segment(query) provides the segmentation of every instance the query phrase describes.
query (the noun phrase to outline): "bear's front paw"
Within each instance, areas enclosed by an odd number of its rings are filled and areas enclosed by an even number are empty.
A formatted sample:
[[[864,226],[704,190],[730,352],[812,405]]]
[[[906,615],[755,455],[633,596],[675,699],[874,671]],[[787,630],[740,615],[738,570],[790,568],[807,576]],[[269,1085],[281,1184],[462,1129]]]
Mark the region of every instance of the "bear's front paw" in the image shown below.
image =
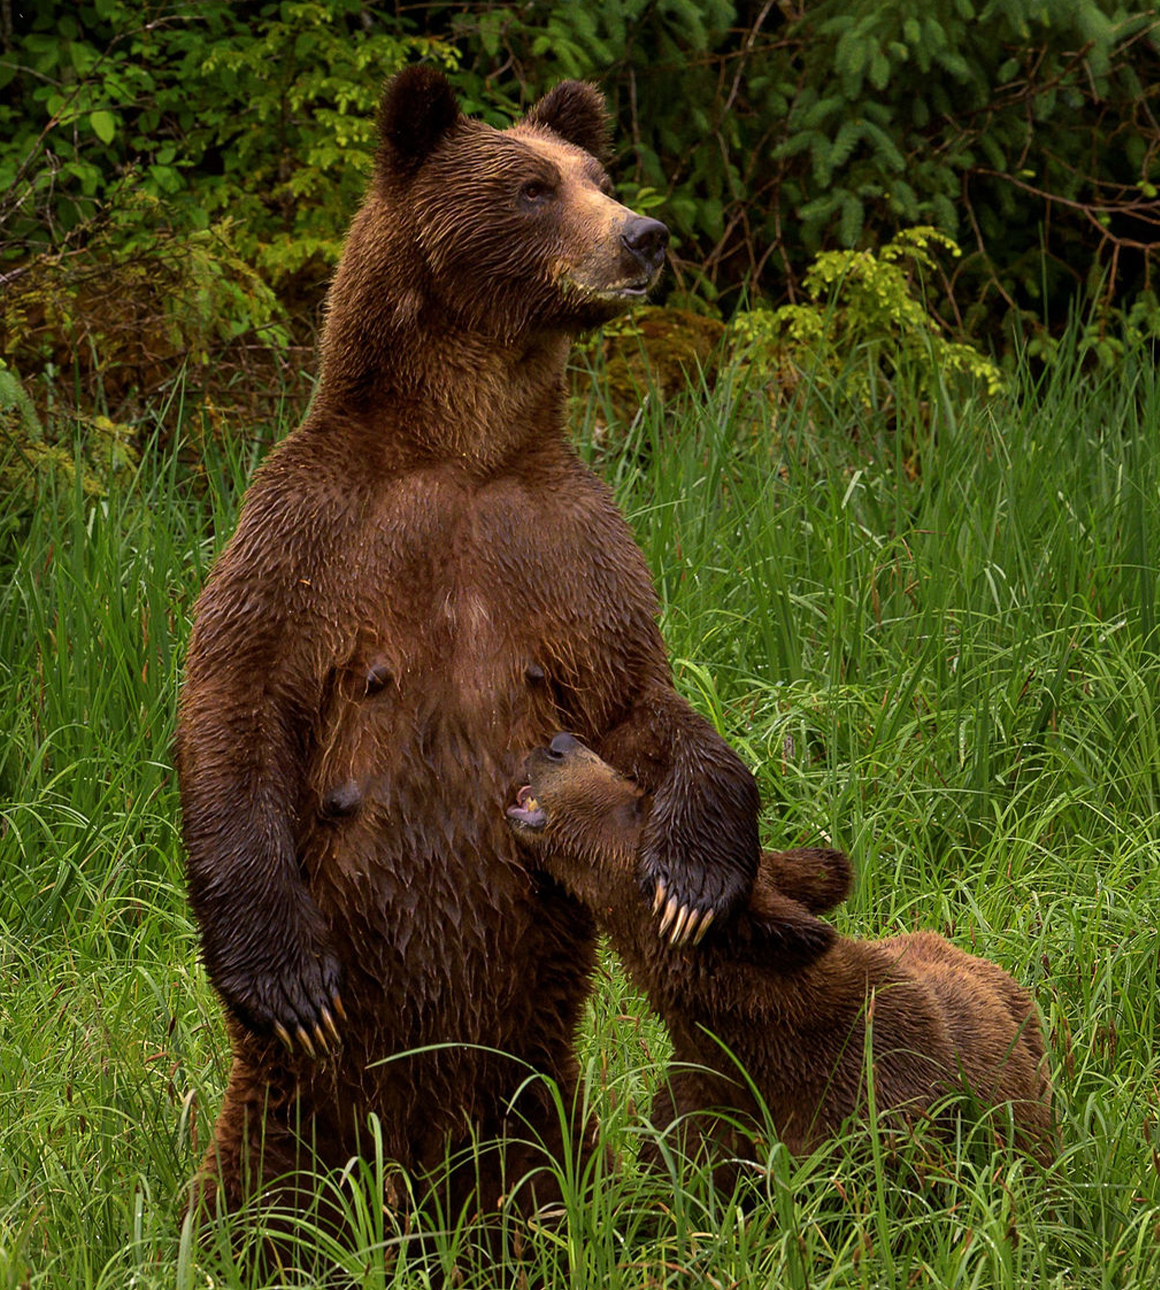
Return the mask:
[[[738,872],[712,884],[715,889],[710,893],[705,891],[704,875],[700,875],[700,890],[696,896],[682,898],[682,890],[692,875],[683,874],[672,866],[664,866],[661,873],[654,878],[649,873],[650,866],[647,855],[642,858],[646,876],[646,886],[651,886],[653,898],[653,914],[661,914],[658,933],[662,938],[667,935],[671,946],[698,945],[718,917],[729,914],[746,899],[748,884]]]
[[[751,793],[733,792],[731,812],[713,808],[714,798],[686,790],[686,796],[656,793],[640,856],[640,882],[660,917],[659,934],[676,946],[699,943],[711,926],[748,901],[759,854],[756,818],[756,789]]]
[[[292,956],[284,953],[275,967],[247,971],[240,968],[212,974],[214,982],[232,1011],[247,1028],[262,1034],[274,1034],[291,1053],[300,1048],[313,1058],[324,1055],[342,1040],[335,1020],[347,1021],[340,994],[341,970],[338,960],[329,952],[304,950]]]

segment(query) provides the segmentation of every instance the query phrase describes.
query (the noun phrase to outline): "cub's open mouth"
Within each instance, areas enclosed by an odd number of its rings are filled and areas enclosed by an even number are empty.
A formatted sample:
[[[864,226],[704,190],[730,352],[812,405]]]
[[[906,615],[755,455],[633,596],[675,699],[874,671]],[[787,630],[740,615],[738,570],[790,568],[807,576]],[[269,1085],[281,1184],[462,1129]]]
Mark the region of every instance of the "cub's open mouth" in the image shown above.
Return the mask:
[[[522,829],[533,831],[541,830],[547,822],[547,814],[534,797],[530,784],[519,788],[515,805],[508,807],[506,813],[509,820]]]

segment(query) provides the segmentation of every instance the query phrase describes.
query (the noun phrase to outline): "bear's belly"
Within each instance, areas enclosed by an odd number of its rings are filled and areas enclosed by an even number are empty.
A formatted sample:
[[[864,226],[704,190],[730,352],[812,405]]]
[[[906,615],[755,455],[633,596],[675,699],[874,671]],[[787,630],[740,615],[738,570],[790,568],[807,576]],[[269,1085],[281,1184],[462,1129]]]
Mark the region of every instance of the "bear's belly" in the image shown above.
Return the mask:
[[[528,871],[505,820],[529,750],[546,742],[562,724],[543,673],[529,651],[484,653],[478,632],[471,647],[423,666],[405,666],[374,694],[345,692],[330,706],[330,720],[312,763],[309,792],[300,816],[300,854],[315,899],[346,949],[344,1000],[363,1015],[359,1033],[378,1032],[381,1051],[460,1041],[510,1048],[536,1029],[534,993],[541,978],[573,975],[593,936],[588,918],[562,896],[541,894],[542,883]]]
[[[470,1044],[523,1055],[542,1068],[546,1054],[569,1055],[592,966],[593,930],[584,910],[527,869],[506,821],[528,753],[564,727],[592,739],[608,728],[629,674],[613,632],[593,607],[593,596],[618,607],[625,598],[604,586],[573,536],[528,518],[522,504],[485,523],[476,504],[457,496],[453,509],[436,489],[425,495],[405,548],[369,541],[359,548],[375,574],[359,581],[380,590],[358,605],[358,620],[327,683],[311,743],[306,789],[299,807],[299,851],[314,898],[332,926],[344,960],[343,998],[364,1052],[349,1057],[369,1064],[422,1046]],[[412,1086],[440,1083],[448,1069],[460,1070],[467,1086],[487,1084],[487,1059],[446,1051],[419,1061],[431,1071]],[[385,1107],[399,1062],[377,1067],[372,1101]],[[513,549],[499,552],[499,534]]]

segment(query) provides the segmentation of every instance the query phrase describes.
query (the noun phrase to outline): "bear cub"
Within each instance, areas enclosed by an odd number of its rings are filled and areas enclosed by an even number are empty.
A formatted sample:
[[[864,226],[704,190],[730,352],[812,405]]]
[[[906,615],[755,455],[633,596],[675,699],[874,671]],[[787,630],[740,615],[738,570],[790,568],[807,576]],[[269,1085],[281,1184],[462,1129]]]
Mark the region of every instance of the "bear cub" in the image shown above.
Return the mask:
[[[851,879],[850,861],[838,851],[807,849],[763,854],[749,905],[734,916],[696,930],[696,947],[675,948],[658,938],[637,875],[637,847],[652,804],[647,795],[567,733],[529,756],[525,786],[507,812],[509,823],[537,864],[594,913],[631,976],[671,1031],[675,1072],[653,1111],[658,1128],[696,1112],[728,1111],[727,1116],[695,1115],[691,1124],[717,1158],[747,1150],[737,1131],[738,1116],[757,1117],[759,1093],[784,1144],[795,1154],[807,1153],[833,1135],[849,1117],[867,1115],[865,1046],[869,1029],[877,1108],[902,1122],[919,1118],[940,1098],[966,1085],[982,1104],[1010,1108],[1017,1145],[1046,1161],[1052,1156],[1053,1126],[1047,1067],[1039,1017],[1028,993],[996,964],[967,954],[931,931],[867,941],[845,938],[814,916],[845,898]]]

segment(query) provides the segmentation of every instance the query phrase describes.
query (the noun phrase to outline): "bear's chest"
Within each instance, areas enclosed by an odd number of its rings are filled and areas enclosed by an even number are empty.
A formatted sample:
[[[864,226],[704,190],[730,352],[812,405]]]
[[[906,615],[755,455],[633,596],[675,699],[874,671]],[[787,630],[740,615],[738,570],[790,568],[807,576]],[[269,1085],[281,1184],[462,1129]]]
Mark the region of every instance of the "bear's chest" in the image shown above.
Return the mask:
[[[451,924],[458,928],[461,956],[479,967],[504,961],[503,945],[510,938],[538,936],[545,911],[519,857],[505,819],[527,754],[564,727],[594,739],[622,709],[629,689],[629,634],[616,626],[626,597],[648,607],[649,583],[635,589],[613,558],[598,555],[600,507],[588,510],[582,500],[545,508],[514,487],[474,493],[427,484],[397,488],[390,505],[371,515],[349,554],[349,584],[360,589],[338,638],[346,643],[327,678],[312,740],[306,794],[300,808],[300,849],[317,901],[347,926],[381,974],[418,944],[431,947],[432,972],[443,971],[437,949]],[[625,570],[636,547],[617,529],[614,543],[628,541]]]
[[[314,735],[304,820],[316,819],[376,853],[392,838],[414,856],[435,844],[486,853],[511,850],[502,812],[526,754],[561,728],[595,740],[619,719],[631,697],[641,649],[640,623],[651,623],[651,583],[627,529],[598,492],[560,485],[533,491],[514,481],[475,490],[419,476],[398,481],[381,506],[370,511],[348,556],[351,611],[338,636],[345,644],[327,679]]]
[[[348,663],[355,675],[377,668],[389,670],[398,702],[423,705],[435,694],[445,713],[459,709],[501,719],[503,703],[536,688],[592,689],[596,674],[618,667],[642,604],[651,596],[651,586],[636,548],[618,516],[609,516],[599,497],[563,483],[535,491],[511,479],[472,489],[418,473],[397,483],[381,508],[369,517],[359,555],[357,644]]]

